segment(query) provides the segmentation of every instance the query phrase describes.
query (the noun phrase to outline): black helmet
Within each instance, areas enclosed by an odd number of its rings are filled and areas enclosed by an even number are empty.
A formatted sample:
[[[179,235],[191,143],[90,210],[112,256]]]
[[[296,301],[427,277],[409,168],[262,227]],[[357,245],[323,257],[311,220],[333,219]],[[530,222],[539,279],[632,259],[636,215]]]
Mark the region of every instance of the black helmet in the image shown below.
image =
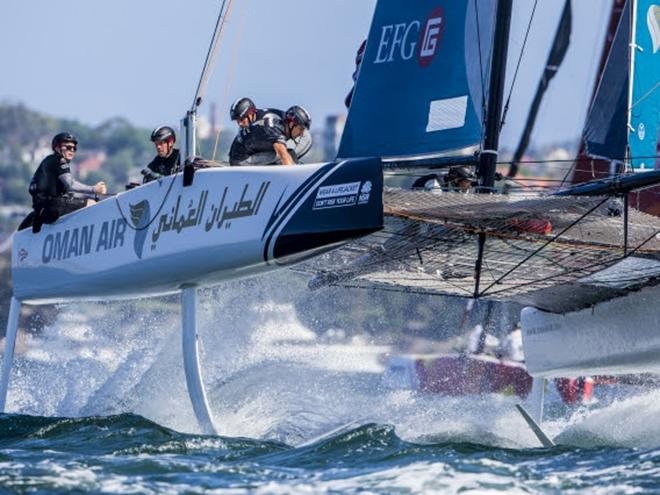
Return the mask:
[[[171,127],[167,126],[161,126],[154,129],[151,135],[151,142],[160,141],[167,141],[171,138],[174,143],[176,140],[176,136],[175,132]]]
[[[52,140],[52,148],[53,150],[62,143],[67,142],[72,142],[77,146],[78,142],[76,138],[72,133],[68,132],[61,132],[54,136]]]
[[[250,112],[256,110],[256,105],[251,99],[246,97],[242,97],[237,100],[231,105],[230,112],[230,116],[231,120],[241,120],[247,117]]]
[[[294,105],[287,110],[285,114],[286,120],[294,122],[296,125],[300,125],[306,129],[309,129],[311,125],[311,118],[309,114],[302,106]]]

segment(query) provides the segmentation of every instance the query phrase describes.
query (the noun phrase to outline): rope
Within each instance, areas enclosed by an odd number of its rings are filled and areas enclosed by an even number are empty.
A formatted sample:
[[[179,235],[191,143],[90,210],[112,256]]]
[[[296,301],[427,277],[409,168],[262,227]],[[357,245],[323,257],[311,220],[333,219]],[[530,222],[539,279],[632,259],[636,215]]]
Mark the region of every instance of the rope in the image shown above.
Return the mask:
[[[660,87],[660,82],[657,82],[654,87],[649,90],[648,92],[643,95],[633,104],[629,110],[630,111],[638,105],[652,94],[657,89]]]
[[[204,91],[210,75],[210,68],[214,63],[225,23],[233,4],[233,0],[223,0],[218,16],[214,32],[206,57],[192,106],[193,111],[198,104]],[[128,226],[135,231],[139,231],[147,229],[159,215],[171,191],[176,180],[176,175],[174,175],[166,192],[155,214],[144,226],[140,227],[133,226],[128,220],[122,209],[117,196],[115,196],[115,203],[121,217]]]
[[[590,209],[563,229],[557,234],[546,242],[540,247],[521,261],[515,266],[508,271],[493,282],[481,292],[481,295],[485,294],[489,289],[501,282],[505,278],[549,245],[555,242],[565,233],[605,203],[610,198],[605,198]]]
[[[142,227],[134,227],[131,222],[129,222],[121,208],[118,198],[118,196],[114,196],[115,202],[118,210],[121,217],[125,222],[131,230],[139,231],[147,229],[159,215],[169,195],[176,180],[178,173],[177,175],[172,176],[172,180],[160,205],[153,217],[149,221],[147,224]]]
[[[244,7],[241,13],[235,41],[228,69],[225,89],[221,103],[221,109],[227,108],[228,104],[229,93],[233,83],[234,69],[235,68],[238,55],[238,50],[244,29],[247,9]],[[223,126],[219,125],[216,133],[211,160],[215,161],[222,127]]]

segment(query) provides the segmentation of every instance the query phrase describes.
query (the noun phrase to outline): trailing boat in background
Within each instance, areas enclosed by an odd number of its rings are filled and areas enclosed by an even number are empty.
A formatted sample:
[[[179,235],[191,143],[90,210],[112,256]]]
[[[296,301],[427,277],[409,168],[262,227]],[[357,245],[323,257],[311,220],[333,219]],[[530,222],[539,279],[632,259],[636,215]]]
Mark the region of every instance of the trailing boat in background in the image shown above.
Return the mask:
[[[576,184],[602,179],[610,178],[619,174],[623,169],[622,157],[596,157],[587,153],[586,148],[582,146],[570,179],[571,183]],[[635,31],[637,36],[645,37],[650,36],[651,40],[649,47],[653,49],[649,52],[642,52],[639,45],[635,44],[636,51],[631,52],[630,60],[634,52],[645,58],[655,53],[657,42],[658,24],[658,4],[649,3],[638,7],[638,22]],[[660,216],[660,187],[653,187],[638,191],[634,191],[627,195],[630,206],[656,216]],[[598,73],[602,75],[609,57],[622,14],[627,9],[626,0],[614,0]],[[647,156],[643,168],[660,169],[660,142],[654,151],[650,145],[638,156]],[[632,97],[631,106],[640,106],[632,103],[640,97],[644,100],[644,91],[643,86],[648,86],[649,96],[657,92],[657,79],[651,78],[636,86],[637,94]],[[646,139],[647,135],[652,138],[652,132],[648,135],[645,123],[640,134],[639,129],[629,129],[638,138],[634,141],[640,143],[639,137],[643,135],[642,142]],[[626,51],[627,47],[618,46],[618,51]],[[643,14],[646,8],[646,14],[639,18],[639,14]],[[643,32],[648,31],[648,36]],[[638,29],[643,30],[639,34]],[[636,118],[640,119],[640,113]],[[594,93],[598,90],[596,86]]]
[[[650,171],[656,167],[658,142],[660,135],[660,54],[655,40],[660,32],[660,5],[648,0],[630,0],[625,3],[585,128],[585,152],[593,158],[604,158],[613,163],[612,170],[622,172],[630,169],[632,174],[619,173],[611,178],[573,187],[566,194],[593,194],[613,193],[623,198],[623,260],[581,281],[586,284],[606,289],[610,294],[618,293],[620,297],[606,304],[599,304],[589,309],[562,315],[550,315],[531,308],[523,311],[522,318],[530,370],[538,375],[553,376],[566,373],[578,374],[589,368],[592,372],[614,374],[653,371],[660,369],[660,336],[658,323],[660,316],[652,302],[660,295],[657,257],[644,249],[658,242],[660,229],[649,232],[648,241],[641,244],[629,243],[629,229],[631,225],[630,195],[634,190],[656,184],[654,177],[660,175],[660,170]],[[645,225],[657,225],[657,219],[650,216]],[[574,343],[570,346],[564,345],[568,338]],[[645,191],[638,194],[655,194]]]

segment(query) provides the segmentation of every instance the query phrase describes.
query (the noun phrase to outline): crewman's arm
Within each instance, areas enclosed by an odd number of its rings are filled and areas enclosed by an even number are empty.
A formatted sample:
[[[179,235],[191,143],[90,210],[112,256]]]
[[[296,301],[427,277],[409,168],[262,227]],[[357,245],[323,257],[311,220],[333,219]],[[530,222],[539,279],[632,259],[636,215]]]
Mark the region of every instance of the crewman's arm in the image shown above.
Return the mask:
[[[71,173],[66,173],[59,175],[58,179],[63,183],[64,187],[67,192],[81,193],[93,198],[99,194],[105,194],[106,190],[105,183],[101,181],[93,185],[86,185],[74,179]]]
[[[274,143],[273,144],[273,148],[279,159],[282,165],[294,165],[295,163],[288,151],[286,145],[279,141]]]

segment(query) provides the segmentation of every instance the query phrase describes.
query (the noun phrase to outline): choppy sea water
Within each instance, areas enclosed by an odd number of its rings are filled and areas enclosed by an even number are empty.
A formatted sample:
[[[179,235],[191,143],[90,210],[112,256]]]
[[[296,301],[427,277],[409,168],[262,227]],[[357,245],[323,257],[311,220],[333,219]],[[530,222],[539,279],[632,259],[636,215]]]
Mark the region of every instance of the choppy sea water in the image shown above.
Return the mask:
[[[233,285],[232,291],[208,292],[200,300],[200,337],[204,377],[219,436],[203,436],[199,431],[187,396],[181,362],[181,341],[177,309],[150,303],[70,306],[61,309],[57,320],[38,336],[21,334],[8,397],[8,415],[0,416],[0,492],[242,493],[660,493],[660,391],[648,390],[611,401],[606,406],[549,412],[544,426],[559,446],[543,450],[514,408],[515,400],[505,396],[443,397],[385,388],[380,381],[388,346],[363,336],[347,338],[339,331],[318,335],[301,323],[292,304],[271,302],[266,295],[275,288],[262,282]],[[352,425],[334,434],[326,434],[347,422]],[[282,288],[281,278],[269,282]]]
[[[256,493],[563,493],[657,493],[660,468],[660,450],[613,447],[578,447],[562,446],[551,449],[514,449],[458,441],[424,444],[402,440],[391,426],[369,424],[304,447],[293,447],[280,442],[243,438],[213,437],[179,433],[135,415],[125,415],[71,419],[24,416],[6,416],[1,419],[0,482],[4,490],[21,492],[34,491],[64,492],[70,490],[131,493],[201,493],[250,491]]]

